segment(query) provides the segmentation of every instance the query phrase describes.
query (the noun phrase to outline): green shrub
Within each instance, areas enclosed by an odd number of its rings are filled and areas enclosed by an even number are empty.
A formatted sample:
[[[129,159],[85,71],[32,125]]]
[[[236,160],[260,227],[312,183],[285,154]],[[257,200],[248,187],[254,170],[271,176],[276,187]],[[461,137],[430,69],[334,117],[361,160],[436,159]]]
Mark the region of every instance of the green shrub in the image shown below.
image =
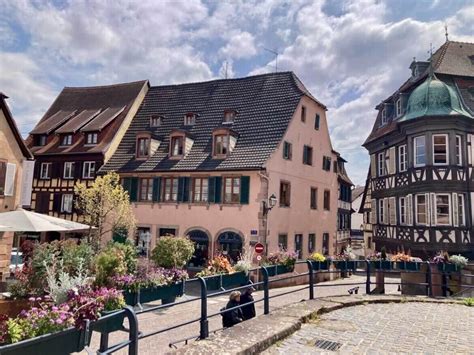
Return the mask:
[[[126,265],[127,271],[128,274],[132,274],[136,272],[137,268],[138,261],[138,257],[136,247],[128,239],[124,242],[111,242],[107,245],[107,249],[113,249],[122,251],[124,255],[124,261]]]
[[[470,297],[472,298],[465,298],[463,301],[463,302],[466,306],[473,307],[474,307],[474,297]]]
[[[193,243],[188,237],[180,237],[166,236],[160,238],[152,252],[152,259],[156,264],[157,266],[165,268],[181,268],[185,266],[193,256],[195,248]]]
[[[117,248],[107,248],[100,253],[96,258],[95,263],[96,278],[95,283],[99,286],[106,286],[110,284],[112,277],[119,275],[123,275],[127,273],[127,266],[125,260],[125,253],[121,250]]]

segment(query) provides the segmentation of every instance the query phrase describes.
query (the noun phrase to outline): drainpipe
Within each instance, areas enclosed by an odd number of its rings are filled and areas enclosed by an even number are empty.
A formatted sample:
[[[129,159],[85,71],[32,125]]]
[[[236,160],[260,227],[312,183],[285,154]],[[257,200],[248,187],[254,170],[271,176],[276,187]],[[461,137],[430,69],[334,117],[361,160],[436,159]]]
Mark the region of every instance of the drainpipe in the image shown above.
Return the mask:
[[[262,209],[263,219],[264,217],[265,229],[265,233],[263,242],[265,247],[265,255],[267,255],[268,251],[267,239],[268,231],[268,211],[266,211],[266,206],[264,205]],[[265,192],[266,199],[268,202],[269,192],[269,185],[270,181],[269,177],[261,172],[258,173],[259,176],[267,181],[266,191]],[[269,203],[264,200],[263,203]]]

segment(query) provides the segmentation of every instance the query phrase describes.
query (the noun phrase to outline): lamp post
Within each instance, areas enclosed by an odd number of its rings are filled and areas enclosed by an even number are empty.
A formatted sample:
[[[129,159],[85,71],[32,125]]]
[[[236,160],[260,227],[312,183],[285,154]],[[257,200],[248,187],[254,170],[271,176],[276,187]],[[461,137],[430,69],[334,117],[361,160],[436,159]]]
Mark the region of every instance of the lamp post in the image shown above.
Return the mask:
[[[268,198],[268,200],[264,200],[262,201],[263,207],[263,215],[265,219],[265,233],[264,240],[265,250],[265,254],[267,254],[268,249],[267,245],[268,225],[268,214],[271,209],[277,204],[277,199],[274,193]]]

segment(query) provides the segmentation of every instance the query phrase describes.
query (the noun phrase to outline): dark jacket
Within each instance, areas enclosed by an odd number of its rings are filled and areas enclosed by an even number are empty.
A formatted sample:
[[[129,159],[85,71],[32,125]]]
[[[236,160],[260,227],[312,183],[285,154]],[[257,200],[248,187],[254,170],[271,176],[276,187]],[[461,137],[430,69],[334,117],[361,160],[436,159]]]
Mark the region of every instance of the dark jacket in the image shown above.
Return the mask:
[[[256,316],[255,306],[254,304],[250,304],[248,305],[242,306],[241,311],[242,309],[243,319],[246,320],[253,318]],[[241,295],[240,299],[240,303],[241,305],[247,303],[255,301],[251,293],[246,292]]]
[[[243,321],[243,317],[242,310],[239,308],[222,314],[223,327],[231,327]],[[230,300],[232,301],[229,301],[224,309],[229,309],[234,307],[239,306],[239,303],[234,300]]]

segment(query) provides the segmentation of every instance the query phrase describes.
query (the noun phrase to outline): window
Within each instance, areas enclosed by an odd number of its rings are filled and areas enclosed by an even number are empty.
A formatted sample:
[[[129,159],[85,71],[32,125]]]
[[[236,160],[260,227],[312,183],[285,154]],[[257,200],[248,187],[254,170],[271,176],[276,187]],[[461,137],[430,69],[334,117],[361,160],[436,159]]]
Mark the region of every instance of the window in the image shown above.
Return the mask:
[[[378,210],[379,222],[380,224],[384,224],[386,223],[385,218],[385,208],[384,199],[379,199],[378,204]]]
[[[92,133],[87,133],[86,136],[86,144],[90,145],[94,145],[97,144],[98,138],[98,133],[94,132]]]
[[[73,179],[74,177],[75,167],[75,163],[73,162],[65,162],[64,165],[63,178],[66,179]]]
[[[88,162],[84,162],[83,169],[83,178],[86,179],[93,179],[95,176],[95,162],[90,162],[90,161]]]
[[[72,213],[73,197],[73,195],[71,194],[64,194],[62,195],[61,206],[61,212],[66,213]]]
[[[240,199],[240,177],[225,177],[224,180],[224,203],[239,203]]]
[[[161,125],[162,121],[162,117],[158,115],[152,115],[150,118],[150,127],[157,127]]]
[[[317,114],[315,116],[315,121],[314,128],[315,130],[319,130],[320,128],[320,116],[321,115]]]
[[[229,136],[227,135],[215,135],[214,138],[214,155],[218,156],[219,155],[227,155],[229,150]]]
[[[401,99],[398,99],[396,102],[396,115],[397,117],[401,116],[402,112]]]
[[[137,158],[147,158],[149,155],[149,147],[150,139],[147,137],[137,138],[137,150],[136,154]]]
[[[329,251],[329,233],[323,233],[322,247],[322,251],[323,255],[328,255]]]
[[[450,195],[448,194],[436,194],[435,202],[436,204],[436,215],[435,213],[436,218],[435,223],[436,221],[436,225],[450,225],[451,223],[451,211],[450,204],[451,206]]]
[[[226,123],[232,123],[234,120],[236,113],[235,111],[231,110],[226,110],[224,113],[224,118],[223,122]]]
[[[1,161],[0,162],[0,196],[3,196],[5,192],[6,178],[6,176],[7,162]]]
[[[45,146],[47,142],[47,135],[38,135],[36,136],[35,137],[35,145],[38,146]]]
[[[387,112],[385,108],[384,108],[381,113],[382,119],[381,125],[385,125],[387,122]]]
[[[323,202],[324,210],[330,211],[330,192],[329,190],[325,190],[324,193],[324,204]]]
[[[310,192],[310,208],[313,209],[317,209],[317,188],[311,187]]]
[[[330,171],[331,167],[331,158],[326,156],[323,156],[323,170],[328,171]]]
[[[193,181],[193,202],[198,203],[207,202],[208,200],[208,178],[194,178]]]
[[[72,138],[73,138],[72,134],[67,134],[62,136],[61,143],[62,146],[67,146],[72,145]]]
[[[283,159],[287,160],[291,160],[292,158],[292,144],[286,141],[284,141],[283,148]]]
[[[310,254],[314,252],[315,251],[316,235],[314,233],[310,233],[308,236],[308,251]]]
[[[171,156],[182,156],[184,153],[184,146],[183,141],[184,143],[184,139],[182,136],[178,136],[176,137],[172,137],[171,140]]]
[[[428,218],[427,204],[427,200],[426,195],[422,194],[424,195],[416,195],[416,223],[419,224],[426,225],[428,222],[427,218]]]
[[[306,107],[304,106],[302,106],[301,111],[301,120],[302,122],[306,122]]]
[[[164,178],[163,179],[163,201],[166,202],[176,202],[177,200],[178,186],[178,179],[173,177],[166,177]]]
[[[280,182],[280,199],[279,197],[280,203],[280,207],[290,207],[291,191],[291,186],[289,182]]]
[[[41,163],[40,170],[40,179],[50,179],[51,177],[51,169],[52,163]]]
[[[407,224],[407,201],[406,197],[400,197],[399,200],[399,206],[400,220],[400,224],[404,225]]]
[[[185,115],[184,120],[184,125],[187,126],[194,125],[195,123],[195,121],[196,115],[192,113],[189,113]]]
[[[384,152],[377,154],[378,168],[378,176],[384,176],[386,172],[385,169],[385,154]]]
[[[433,135],[433,164],[436,165],[444,165],[448,164],[448,135],[444,134],[440,134],[436,135]]]
[[[140,201],[152,201],[153,193],[153,179],[151,178],[141,178],[140,181]]]
[[[295,234],[295,242],[294,240],[295,248],[295,252],[297,252],[297,257],[298,259],[302,259],[303,238],[303,235],[301,234]]]
[[[279,234],[278,237],[278,241],[279,249],[282,250],[287,250],[288,241],[287,234]]]
[[[303,151],[303,164],[308,165],[312,165],[313,150],[312,147],[305,145]]]
[[[458,225],[460,226],[464,226],[465,224],[465,219],[464,208],[465,210],[464,203],[464,196],[463,194],[459,194],[458,197],[458,205],[453,207],[458,209],[458,215],[457,213],[458,221]]]
[[[425,136],[414,137],[414,163],[415,167],[422,166],[426,165],[426,155],[425,140]]]
[[[462,138],[460,135],[456,135],[456,164],[458,165],[462,165]]]
[[[398,147],[399,168],[399,172],[403,172],[407,170],[407,147],[406,145],[402,145]]]

